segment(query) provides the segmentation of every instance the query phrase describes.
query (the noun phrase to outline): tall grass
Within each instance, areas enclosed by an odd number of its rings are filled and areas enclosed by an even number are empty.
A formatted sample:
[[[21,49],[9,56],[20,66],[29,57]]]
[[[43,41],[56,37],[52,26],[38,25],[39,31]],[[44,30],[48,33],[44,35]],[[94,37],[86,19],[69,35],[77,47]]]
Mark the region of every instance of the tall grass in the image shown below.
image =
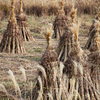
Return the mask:
[[[24,79],[24,82],[22,83],[23,85],[21,88],[20,83],[19,85],[14,74],[10,69],[8,72],[10,80],[14,83],[13,84],[14,88],[12,89],[13,91],[12,91],[10,95],[9,93],[9,89],[6,90],[7,86],[6,88],[3,84],[5,83],[1,84],[0,84],[0,100],[10,100],[8,99],[13,100],[24,100],[21,98],[25,98],[23,99],[28,100],[26,99],[30,100],[34,100],[31,98],[33,97],[32,94],[33,87],[33,83],[31,80],[30,84],[30,89],[29,86],[27,88],[27,85],[29,85],[27,82],[26,73],[25,69],[21,66],[20,69],[21,74],[22,72],[22,79]],[[27,98],[26,95],[27,95],[31,96],[29,97],[31,99],[28,99],[28,96]],[[1,94],[2,92],[4,95]],[[15,95],[16,92],[16,97]],[[15,87],[15,91],[14,89]],[[23,91],[24,89],[24,93]],[[14,90],[14,93],[13,92]]]

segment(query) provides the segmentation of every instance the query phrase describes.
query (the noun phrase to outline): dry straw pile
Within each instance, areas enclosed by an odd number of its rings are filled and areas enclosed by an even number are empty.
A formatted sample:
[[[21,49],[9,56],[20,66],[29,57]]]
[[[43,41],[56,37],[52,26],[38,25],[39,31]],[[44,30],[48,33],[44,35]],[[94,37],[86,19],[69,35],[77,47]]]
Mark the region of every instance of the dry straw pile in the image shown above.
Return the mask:
[[[100,24],[98,20],[94,19],[93,22],[93,23],[90,28],[89,33],[89,38],[85,46],[86,49],[91,49],[92,45],[96,43],[94,42],[98,42],[99,43],[100,42],[99,33],[99,24]],[[96,49],[98,48],[93,48]],[[99,47],[99,44],[98,45]]]
[[[66,26],[67,28],[68,23],[68,19],[66,15],[65,16],[64,5],[64,0],[62,0],[61,5],[61,7],[58,13],[57,18],[56,16],[53,26],[54,24],[54,38],[57,38],[59,41],[59,37],[60,39],[63,35],[63,31],[65,28]]]
[[[14,11],[14,0],[12,0],[11,5],[11,16],[7,26],[7,28],[3,35],[3,38],[0,44],[0,52],[13,53],[13,54],[16,53],[24,53],[25,52],[23,44],[23,38],[20,30],[19,29],[19,25],[18,27],[17,22]]]
[[[27,21],[28,21],[27,17],[23,12],[23,7],[22,0],[20,0],[20,13],[17,17],[17,22],[19,26],[19,28],[21,31],[24,41],[33,41],[33,38],[30,33],[31,33],[28,27],[28,25]]]
[[[62,35],[59,40],[59,44],[57,50],[58,55],[58,59],[61,61],[66,61],[69,56],[69,54],[73,46],[74,40],[74,35],[77,39],[78,38],[76,32],[77,32],[79,27],[75,25],[75,23],[76,11],[78,10],[74,9],[74,5],[71,12],[71,17],[72,23],[70,24],[67,19],[67,22],[64,22],[67,24],[63,27],[65,27],[62,32]],[[72,26],[76,26],[76,29],[73,29],[74,33],[73,33],[71,29],[74,27]],[[59,34],[61,34],[60,32]]]
[[[50,26],[48,27],[50,27],[47,33],[44,34],[45,37],[47,41],[47,47],[45,52],[42,57],[41,63],[39,63],[43,66],[40,66],[39,70],[41,67],[42,71],[42,73],[40,72],[39,73],[40,77],[39,75],[37,86],[36,84],[36,87],[33,92],[36,93],[36,91],[38,92],[37,95],[33,95],[35,96],[34,98],[38,100],[44,99],[47,100],[48,97],[51,98],[57,99],[58,96],[56,95],[58,95],[55,90],[55,88],[58,88],[59,86],[58,82],[59,80],[58,81],[59,78],[57,70],[59,70],[59,65],[58,58],[56,53],[53,49],[51,40],[52,36],[52,29],[51,31],[52,27]],[[44,73],[45,74],[41,74],[43,73]]]

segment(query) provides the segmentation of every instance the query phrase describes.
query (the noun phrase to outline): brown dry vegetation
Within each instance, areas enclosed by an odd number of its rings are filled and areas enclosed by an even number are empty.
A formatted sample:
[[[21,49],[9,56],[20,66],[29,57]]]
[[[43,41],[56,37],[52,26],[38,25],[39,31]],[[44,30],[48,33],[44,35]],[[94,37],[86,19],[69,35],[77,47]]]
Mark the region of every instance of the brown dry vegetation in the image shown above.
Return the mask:
[[[9,93],[11,94],[15,94],[14,91],[13,85],[8,76],[8,70],[11,69],[14,73],[22,91],[25,91],[21,88],[23,88],[23,78],[20,71],[19,72],[20,66],[23,66],[25,68],[27,76],[27,79],[28,87],[30,86],[30,82],[32,81],[34,86],[37,75],[37,70],[36,65],[40,62],[42,55],[44,52],[47,44],[41,33],[41,32],[45,31],[43,29],[47,27],[48,22],[53,23],[55,16],[44,16],[40,17],[34,16],[28,16],[28,21],[30,29],[34,38],[35,38],[35,42],[25,42],[25,48],[27,53],[25,54],[19,55],[15,54],[13,55],[1,53],[0,56],[0,83],[3,83],[6,87]],[[79,21],[81,19],[83,23],[81,25],[80,33],[79,38],[79,42],[80,40],[81,47],[84,47],[86,42],[88,38],[88,32],[89,28],[91,25],[92,21],[92,17],[88,15],[84,15],[79,17]],[[0,27],[0,41],[2,38],[3,32],[6,28],[8,20],[6,19],[5,19],[1,22]],[[58,44],[57,42],[54,38],[53,41],[53,46],[56,51],[57,45]],[[30,89],[27,88],[27,96],[31,95],[30,94]],[[24,94],[24,92],[21,93]]]
[[[38,16],[41,16],[45,14],[48,15],[53,15],[51,14],[57,15],[57,13],[60,8],[60,5],[59,7],[61,0],[52,0],[48,2],[48,0],[24,0],[23,3],[24,7],[24,11],[28,14],[34,14]],[[79,8],[78,9],[78,13],[89,14],[96,14],[97,10],[98,10],[98,6],[100,3],[100,1],[98,0],[75,0],[75,7]],[[10,12],[10,0],[0,0],[0,12],[4,13],[0,16],[0,17],[4,16],[8,16]],[[72,6],[72,1],[74,0],[65,0],[64,11],[65,9],[65,14],[68,14]],[[18,14],[19,10],[19,2],[20,1],[16,0],[16,4],[15,2],[16,7],[16,11]]]
[[[46,4],[47,0],[42,0],[39,2],[41,0],[37,0],[34,2],[35,0],[24,0],[24,9],[27,14],[34,14],[34,17],[33,15],[29,15],[28,18],[28,23],[33,36],[35,38],[35,42],[24,42],[25,48],[27,53],[19,55],[17,54],[9,55],[11,54],[0,53],[0,83],[4,84],[4,85],[9,93],[15,95],[14,88],[12,83],[8,76],[8,73],[9,69],[13,71],[17,81],[18,81],[20,87],[22,92],[22,97],[25,97],[25,88],[23,88],[24,86],[24,80],[19,69],[20,69],[20,66],[23,66],[25,68],[26,72],[27,80],[27,84],[26,88],[27,92],[26,94],[27,98],[32,94],[30,93],[31,87],[31,82],[32,80],[32,85],[34,86],[37,76],[37,70],[36,65],[40,62],[42,55],[44,52],[47,44],[41,33],[45,31],[42,29],[46,28],[48,23],[53,23],[58,10],[59,8],[59,6],[54,4],[53,6],[52,3],[52,2],[58,2],[53,0],[51,2],[51,3],[47,3]],[[85,15],[81,14],[82,15],[78,14],[78,19],[81,23],[82,21],[80,28],[79,33],[79,41],[82,48],[84,47],[88,38],[88,32],[92,22],[92,20],[94,17],[92,14],[95,14],[97,10],[98,6],[97,7],[98,3],[95,1],[100,1],[98,0],[85,0],[87,1],[83,0],[84,2],[81,1],[81,0],[77,0],[76,5],[77,9],[78,7],[78,12],[81,13],[85,13],[83,14]],[[4,1],[0,1],[0,12],[1,16],[0,17],[2,20],[1,22],[0,20],[0,41],[1,41],[3,33],[7,26],[8,20],[9,19],[8,17],[3,19],[4,16],[8,16],[9,15],[10,7],[10,0],[2,0]],[[66,0],[65,9],[66,14],[69,12],[71,7],[72,7],[72,2],[71,4],[70,0]],[[58,44],[57,40],[53,39],[53,46],[56,51],[56,49]],[[18,0],[15,1],[17,1],[15,5],[18,7]],[[90,54],[90,52],[86,50],[85,52],[88,54]],[[18,9],[16,9],[16,12],[18,12]],[[91,14],[91,15],[92,16],[88,15],[86,14]],[[51,14],[55,14],[55,15],[51,15]],[[40,16],[42,17],[36,17],[39,16]],[[2,100],[1,97],[0,100]],[[51,16],[46,16],[49,15]],[[43,15],[45,14],[45,16]],[[35,16],[36,14],[37,16]],[[5,2],[6,1],[8,2]],[[42,2],[44,3],[41,3]]]

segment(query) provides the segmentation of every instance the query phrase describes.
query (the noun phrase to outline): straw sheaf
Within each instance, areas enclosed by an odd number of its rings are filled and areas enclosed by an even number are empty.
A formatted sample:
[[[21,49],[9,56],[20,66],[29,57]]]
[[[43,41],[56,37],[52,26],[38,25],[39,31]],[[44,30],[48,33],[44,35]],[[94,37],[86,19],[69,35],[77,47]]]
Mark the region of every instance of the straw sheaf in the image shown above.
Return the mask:
[[[98,66],[100,65],[100,50],[97,51],[93,52],[91,52],[91,54],[89,56],[89,60],[93,65]]]
[[[65,30],[65,27],[66,29],[69,25],[69,18],[68,20],[67,16],[63,15],[65,16],[62,16],[58,15],[55,20],[53,25],[54,27],[55,32],[58,28],[61,30]],[[61,34],[60,33],[60,35],[61,35]]]
[[[42,65],[44,68],[47,76],[46,76],[48,80],[47,81],[45,87],[49,86],[48,87],[48,88],[51,87],[53,79],[53,73],[54,75],[53,68],[57,66],[58,66],[58,58],[56,52],[53,50],[51,42],[52,32],[52,27],[50,26],[52,26],[50,23],[48,30],[47,29],[47,34],[44,33],[44,37],[46,38],[48,46],[47,44],[47,48],[45,52],[42,57],[40,65]],[[43,84],[45,84],[44,82]],[[45,91],[47,91],[46,89]]]
[[[74,69],[74,65],[71,59],[69,59],[65,62],[64,66],[65,64],[64,71],[63,69],[64,73],[66,73],[68,76],[68,78],[73,78],[71,77],[75,76]]]
[[[89,56],[89,60],[88,60],[91,65],[91,78],[94,80],[96,80],[97,78],[100,86],[100,77],[99,79],[100,74],[100,50],[97,51],[93,52],[91,52],[91,54]],[[94,82],[95,82],[96,81],[94,81]]]
[[[51,42],[52,34],[52,24],[49,24],[49,28],[47,29],[47,33],[45,33],[43,34],[46,40],[48,45],[47,46],[46,52],[44,54],[42,58],[42,61],[45,62],[46,60],[46,63],[51,63],[49,62],[57,61],[57,55],[54,51],[52,47],[52,40]]]
[[[94,44],[93,42],[90,48],[91,53],[92,52],[95,51],[100,50],[100,43],[99,30],[100,22],[99,21],[95,21],[94,26],[95,30],[94,39]]]

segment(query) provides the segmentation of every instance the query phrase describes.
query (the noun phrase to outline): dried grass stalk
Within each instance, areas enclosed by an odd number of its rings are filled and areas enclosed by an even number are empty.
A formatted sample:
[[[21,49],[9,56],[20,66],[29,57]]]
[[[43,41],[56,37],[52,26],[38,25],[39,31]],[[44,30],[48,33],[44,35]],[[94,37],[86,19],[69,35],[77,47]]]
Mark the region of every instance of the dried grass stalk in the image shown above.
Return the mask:
[[[12,71],[10,70],[9,69],[8,73],[10,77],[10,78],[14,84],[16,95],[16,96],[20,96],[21,99],[21,92],[18,84]]]

